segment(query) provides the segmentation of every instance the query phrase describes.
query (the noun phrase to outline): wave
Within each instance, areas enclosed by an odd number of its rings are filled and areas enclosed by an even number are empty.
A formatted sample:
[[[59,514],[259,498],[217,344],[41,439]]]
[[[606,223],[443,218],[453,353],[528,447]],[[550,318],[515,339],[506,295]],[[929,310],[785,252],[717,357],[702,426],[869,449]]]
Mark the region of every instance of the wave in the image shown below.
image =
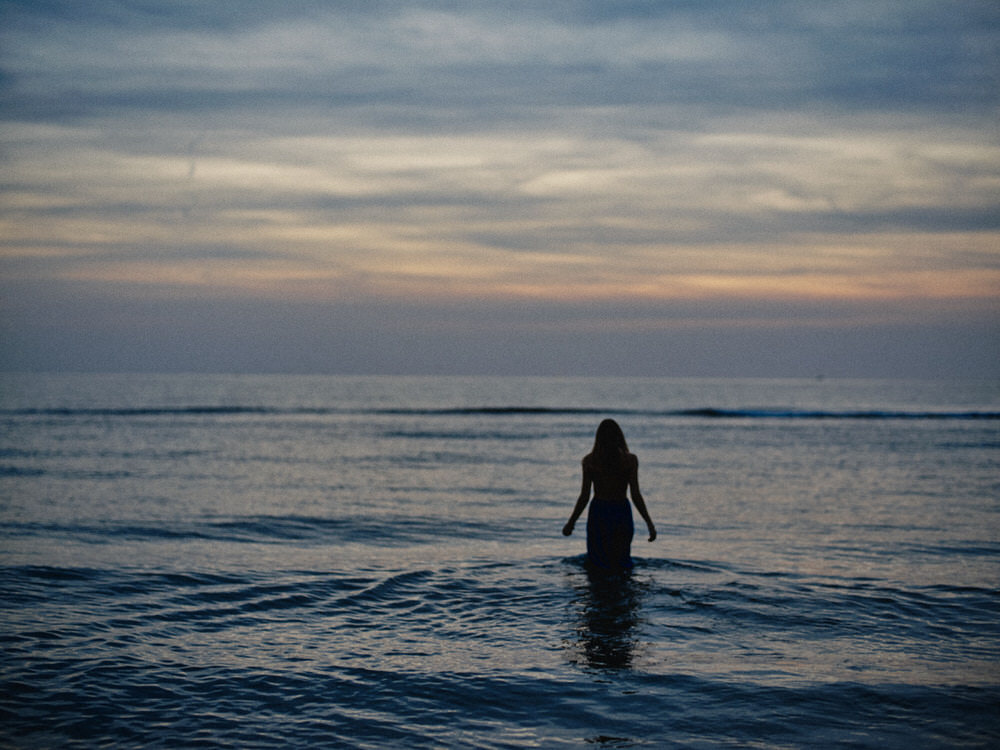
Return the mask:
[[[497,747],[595,745],[606,747],[747,745],[747,737],[767,746],[795,746],[916,747],[925,746],[994,747],[999,734],[995,664],[1000,592],[986,587],[920,586],[846,578],[753,574],[720,560],[663,560],[638,571],[617,597],[589,582],[581,566],[549,558],[526,564],[501,561],[446,565],[427,559],[406,565],[348,570],[264,568],[223,572],[187,568],[70,568],[40,565],[0,567],[0,612],[5,615],[4,721],[0,745],[90,747],[97,745],[309,747],[326,746]]]
[[[210,519],[179,521],[60,523],[12,522],[0,524],[0,538],[19,537],[37,537],[70,539],[77,542],[115,543],[127,541],[212,542],[263,544],[376,544],[387,547],[438,544],[442,538],[494,540],[503,535],[517,535],[523,531],[519,525],[465,519],[462,523],[443,523],[438,519],[399,514],[390,517],[378,518],[363,516],[324,518],[300,516],[252,516],[227,519]]]
[[[75,408],[64,407],[8,409],[0,411],[0,417],[101,417],[106,418],[204,416],[319,416],[346,415],[401,416],[591,416],[615,415],[670,418],[716,419],[898,420],[1000,420],[1000,411],[984,410],[915,410],[869,409],[825,410],[787,407],[767,408],[741,408],[701,407],[665,410],[618,408],[523,406],[485,406],[428,408],[416,407],[365,408],[237,406],[213,406],[190,405],[173,407]]]

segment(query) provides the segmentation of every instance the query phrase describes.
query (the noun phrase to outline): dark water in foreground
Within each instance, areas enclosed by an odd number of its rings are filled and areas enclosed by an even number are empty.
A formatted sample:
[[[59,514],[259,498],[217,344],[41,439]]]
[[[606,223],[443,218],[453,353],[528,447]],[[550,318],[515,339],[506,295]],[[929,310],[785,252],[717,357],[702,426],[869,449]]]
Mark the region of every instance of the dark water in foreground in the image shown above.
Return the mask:
[[[0,747],[906,747],[995,747],[1000,741],[1000,387],[996,384],[872,382],[115,376],[4,377],[0,410]],[[633,548],[637,569],[625,580],[590,579],[583,564],[584,528],[567,540],[559,534],[579,487],[578,464],[603,416],[618,418],[640,462],[640,480],[661,537],[651,545],[638,533]]]

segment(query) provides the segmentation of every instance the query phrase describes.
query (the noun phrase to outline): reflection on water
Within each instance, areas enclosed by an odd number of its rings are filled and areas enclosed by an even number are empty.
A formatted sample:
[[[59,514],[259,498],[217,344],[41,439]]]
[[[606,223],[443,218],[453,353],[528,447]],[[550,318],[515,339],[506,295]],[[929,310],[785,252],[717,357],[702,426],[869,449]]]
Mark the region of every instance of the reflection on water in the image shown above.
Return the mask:
[[[587,586],[581,587],[579,602],[580,619],[577,628],[579,646],[588,666],[598,669],[626,669],[631,667],[637,644],[636,627],[638,623],[643,588],[630,572],[612,575],[587,569]]]

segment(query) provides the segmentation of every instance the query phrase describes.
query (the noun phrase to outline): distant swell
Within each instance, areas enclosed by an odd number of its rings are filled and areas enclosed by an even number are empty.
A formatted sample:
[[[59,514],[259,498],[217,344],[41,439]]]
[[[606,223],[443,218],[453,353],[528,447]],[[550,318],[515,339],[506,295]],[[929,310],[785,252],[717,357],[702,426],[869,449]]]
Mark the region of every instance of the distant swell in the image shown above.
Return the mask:
[[[268,407],[240,406],[196,406],[166,407],[104,408],[53,408],[8,410],[0,411],[0,414],[13,416],[120,417],[204,415],[237,415],[248,414],[271,415],[305,413],[331,413],[336,410],[320,409],[283,409]]]
[[[417,416],[515,416],[604,415],[608,414],[653,417],[716,419],[902,420],[1000,420],[1000,411],[906,411],[873,409],[837,411],[787,408],[728,408],[706,407],[661,410],[649,409],[600,409],[585,407],[501,406],[360,409],[324,407],[213,406],[193,405],[174,407],[96,408],[53,408],[0,410],[0,416],[88,417],[111,418],[202,416],[323,416],[350,414]]]
[[[1000,419],[1000,412],[983,412],[967,411],[955,412],[863,410],[853,411],[836,411],[777,409],[772,410],[728,409],[703,408],[673,412],[674,416],[682,416],[716,418],[741,418],[754,419],[767,418],[790,419],[798,418],[807,419],[899,419],[920,420],[935,419],[958,420],[993,420]]]

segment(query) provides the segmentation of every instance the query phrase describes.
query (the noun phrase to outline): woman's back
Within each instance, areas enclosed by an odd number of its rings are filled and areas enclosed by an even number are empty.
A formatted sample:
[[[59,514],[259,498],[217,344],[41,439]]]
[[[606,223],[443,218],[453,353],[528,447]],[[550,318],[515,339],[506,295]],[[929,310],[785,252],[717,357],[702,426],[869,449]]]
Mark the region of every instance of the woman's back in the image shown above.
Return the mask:
[[[631,479],[634,474],[638,462],[636,456],[630,453],[618,456],[613,461],[603,460],[594,453],[590,453],[583,460],[584,471],[590,476],[593,483],[594,497],[605,500],[624,501],[628,498],[626,494]]]

